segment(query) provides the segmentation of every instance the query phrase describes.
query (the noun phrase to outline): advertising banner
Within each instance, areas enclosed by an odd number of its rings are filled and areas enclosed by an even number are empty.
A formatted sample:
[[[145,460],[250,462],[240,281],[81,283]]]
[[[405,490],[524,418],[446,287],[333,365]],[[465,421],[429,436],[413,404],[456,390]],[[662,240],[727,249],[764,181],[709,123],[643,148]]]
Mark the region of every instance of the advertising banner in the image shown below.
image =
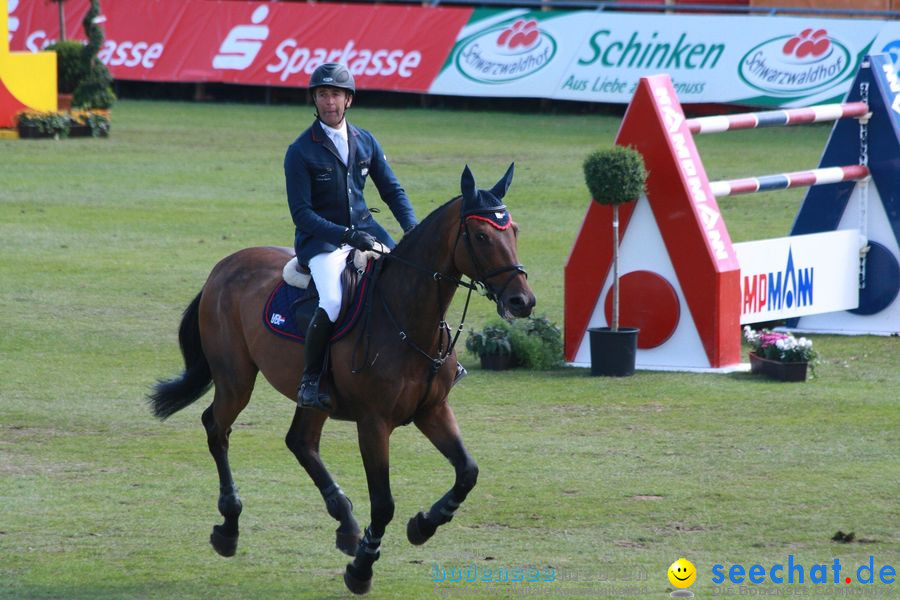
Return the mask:
[[[305,87],[314,68],[327,61],[347,63],[360,88],[426,92],[440,69],[461,27],[468,21],[472,9],[405,6],[247,2],[211,2],[200,0],[107,1],[102,4],[106,40],[99,56],[116,79],[201,82],[208,81],[293,87]],[[10,16],[18,25],[10,36],[11,49],[37,51],[59,37],[59,23],[56,3],[32,1],[10,4]],[[65,3],[67,38],[84,39],[80,20],[87,10],[88,0],[70,0]]]
[[[433,6],[189,0],[103,0],[101,20],[107,38],[99,56],[116,79],[183,82],[218,82],[305,88],[313,68],[326,61],[346,62],[361,88],[461,96],[541,98],[627,104],[641,76],[669,73],[682,103],[730,103],[759,106],[800,106],[839,100],[844,96],[864,54],[886,52],[900,65],[900,23],[874,20],[728,15],[635,14],[588,11],[537,11]],[[59,37],[58,5],[44,0],[8,0],[10,50],[37,52]],[[81,22],[89,0],[65,1],[67,39],[84,39]]]
[[[478,9],[460,34],[446,64],[430,89],[431,93],[510,97],[535,97],[594,102],[628,103],[640,77],[664,73],[669,74],[682,103],[733,103],[763,106],[809,105],[843,98],[864,55],[871,49],[887,23],[880,21],[750,16],[666,15],[557,11],[494,10]],[[892,43],[891,36],[883,36],[882,46]]]
[[[860,235],[858,230],[852,229],[734,244],[741,270],[741,325],[857,308],[859,301],[859,257]]]

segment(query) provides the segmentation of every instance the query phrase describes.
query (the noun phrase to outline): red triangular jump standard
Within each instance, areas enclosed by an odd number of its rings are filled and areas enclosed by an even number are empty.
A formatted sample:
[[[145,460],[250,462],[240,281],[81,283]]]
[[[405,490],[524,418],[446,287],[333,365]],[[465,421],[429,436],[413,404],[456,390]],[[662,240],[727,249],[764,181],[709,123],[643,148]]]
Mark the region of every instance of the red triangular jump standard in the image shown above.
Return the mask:
[[[622,263],[622,326],[640,327],[637,367],[701,369],[730,367],[740,363],[739,267],[732,244],[676,94],[667,74],[641,78],[616,138],[616,144],[635,147],[643,156],[648,170],[647,195],[634,204],[620,207],[620,245],[631,246]],[[587,328],[609,324],[601,303],[611,284],[612,250],[612,208],[591,202],[565,268],[565,360],[582,365],[589,355]],[[654,244],[664,247],[662,254],[649,249]]]

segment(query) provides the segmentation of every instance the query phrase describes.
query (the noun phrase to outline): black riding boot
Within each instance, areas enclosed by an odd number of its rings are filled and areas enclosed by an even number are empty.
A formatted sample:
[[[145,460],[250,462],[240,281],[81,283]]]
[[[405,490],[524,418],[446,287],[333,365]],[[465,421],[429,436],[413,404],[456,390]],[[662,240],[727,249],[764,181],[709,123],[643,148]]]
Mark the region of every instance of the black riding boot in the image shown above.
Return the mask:
[[[332,323],[323,309],[317,308],[308,326],[305,342],[305,368],[298,392],[298,404],[302,407],[310,407],[325,411],[330,410],[330,399],[326,392],[320,393],[320,380],[333,327]]]

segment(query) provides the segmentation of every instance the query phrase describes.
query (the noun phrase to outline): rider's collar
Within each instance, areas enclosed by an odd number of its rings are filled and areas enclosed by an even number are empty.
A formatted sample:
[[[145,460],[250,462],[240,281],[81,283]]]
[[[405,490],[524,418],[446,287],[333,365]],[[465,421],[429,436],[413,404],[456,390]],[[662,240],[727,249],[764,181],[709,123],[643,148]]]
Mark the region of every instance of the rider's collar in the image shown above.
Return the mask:
[[[345,117],[338,128],[334,128],[328,125],[323,120],[319,119],[322,128],[326,135],[332,139],[336,136],[340,136],[347,142],[348,137],[347,121]]]

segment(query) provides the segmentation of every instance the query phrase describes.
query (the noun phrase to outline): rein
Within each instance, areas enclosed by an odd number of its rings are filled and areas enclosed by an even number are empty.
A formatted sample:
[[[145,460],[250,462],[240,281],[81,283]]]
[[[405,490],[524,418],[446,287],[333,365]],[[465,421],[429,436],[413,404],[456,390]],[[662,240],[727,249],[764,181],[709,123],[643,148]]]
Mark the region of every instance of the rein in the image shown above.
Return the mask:
[[[469,234],[467,219],[462,216],[453,251],[455,253],[461,237],[465,239],[467,251],[476,271],[476,278],[471,278],[468,282],[425,267],[419,264],[388,252],[374,251],[383,257],[393,260],[419,271],[430,274],[432,279],[438,283],[437,294],[440,299],[440,281],[446,281],[457,287],[466,287],[468,291],[462,315],[456,333],[451,338],[450,327],[443,317],[439,324],[440,338],[438,344],[437,355],[433,356],[423,349],[410,338],[391,310],[384,295],[381,294],[382,305],[402,341],[429,361],[431,365],[428,376],[424,399],[428,396],[434,377],[452,353],[456,343],[463,330],[471,297],[473,291],[478,291],[492,301],[499,304],[506,288],[518,274],[528,275],[522,264],[510,265],[485,273],[478,259]],[[491,278],[507,272],[512,272],[498,292],[486,281]],[[368,342],[366,352],[366,361],[362,367],[352,371],[356,374],[368,367]],[[452,297],[439,313],[445,315]],[[444,349],[444,335],[448,343]]]
[[[430,274],[432,279],[438,284],[437,294],[440,299],[440,284],[441,280],[447,281],[456,287],[466,287],[468,291],[461,318],[455,334],[451,339],[450,328],[446,320],[442,318],[438,326],[442,336],[445,335],[449,343],[445,351],[443,347],[443,339],[439,340],[439,344],[436,357],[431,355],[412,340],[400,324],[388,305],[385,296],[381,294],[382,305],[402,341],[429,361],[431,365],[425,396],[429,392],[431,383],[434,377],[452,353],[458,339],[463,330],[472,292],[476,290],[486,290],[486,286],[481,281],[472,279],[468,282],[424,267],[416,263],[386,252],[374,251],[379,254],[419,271]],[[448,300],[448,305],[443,307],[440,314],[445,315],[449,304]],[[366,364],[361,369],[354,369],[354,373],[360,372],[370,365]],[[458,245],[459,234],[454,248]],[[367,347],[366,356],[369,356]]]
[[[371,251],[384,257],[393,260],[422,272],[430,274],[435,281],[444,280],[448,281],[457,286],[461,286],[469,289],[470,291],[479,289],[480,282],[473,281],[468,283],[457,278],[438,272],[433,271],[422,266],[416,263],[394,255],[389,252],[384,252],[377,249]]]

